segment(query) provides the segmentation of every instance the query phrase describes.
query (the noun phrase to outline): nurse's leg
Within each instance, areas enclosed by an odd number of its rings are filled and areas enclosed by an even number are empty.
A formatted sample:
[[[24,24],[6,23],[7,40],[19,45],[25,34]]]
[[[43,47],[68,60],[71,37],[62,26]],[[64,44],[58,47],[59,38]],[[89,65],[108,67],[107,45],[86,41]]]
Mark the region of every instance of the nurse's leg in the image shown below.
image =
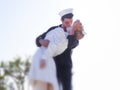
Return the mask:
[[[37,81],[37,79],[34,85],[34,89],[32,90],[47,90],[47,86],[48,84],[47,83],[42,81]]]
[[[53,87],[53,85],[49,83],[47,85],[48,89],[46,90],[54,90]]]

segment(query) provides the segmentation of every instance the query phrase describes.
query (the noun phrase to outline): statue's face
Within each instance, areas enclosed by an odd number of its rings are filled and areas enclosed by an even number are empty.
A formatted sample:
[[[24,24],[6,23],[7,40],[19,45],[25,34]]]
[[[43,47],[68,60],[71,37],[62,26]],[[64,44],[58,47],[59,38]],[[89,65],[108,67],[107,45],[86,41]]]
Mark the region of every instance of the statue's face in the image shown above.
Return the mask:
[[[64,20],[62,20],[62,25],[65,27],[70,27],[72,25],[73,19],[71,18],[64,18]]]

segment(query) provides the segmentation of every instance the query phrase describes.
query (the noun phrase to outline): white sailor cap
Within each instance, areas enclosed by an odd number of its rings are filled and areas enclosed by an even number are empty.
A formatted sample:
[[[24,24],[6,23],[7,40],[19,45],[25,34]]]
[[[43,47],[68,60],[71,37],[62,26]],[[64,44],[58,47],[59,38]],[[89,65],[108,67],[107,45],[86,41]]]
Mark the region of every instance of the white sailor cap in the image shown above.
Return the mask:
[[[68,9],[63,10],[60,12],[59,13],[60,17],[64,17],[62,16],[73,13],[73,9],[72,8],[68,8]]]

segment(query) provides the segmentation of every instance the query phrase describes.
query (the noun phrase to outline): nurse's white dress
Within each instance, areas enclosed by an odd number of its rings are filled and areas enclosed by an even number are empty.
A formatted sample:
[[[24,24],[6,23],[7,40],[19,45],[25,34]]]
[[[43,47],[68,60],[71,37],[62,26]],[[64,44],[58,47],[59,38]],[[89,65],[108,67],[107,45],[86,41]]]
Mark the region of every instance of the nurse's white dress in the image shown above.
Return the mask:
[[[48,82],[52,84],[54,88],[54,90],[59,90],[59,86],[57,81],[56,72],[56,68],[55,63],[53,59],[53,57],[58,55],[64,52],[67,47],[68,43],[68,41],[65,34],[64,30],[60,27],[56,28],[56,29],[49,32],[47,34],[45,38],[46,40],[47,38],[50,42],[47,48],[46,48],[42,46],[39,48],[38,49],[35,53],[32,58],[32,62],[30,68],[29,74],[28,76],[29,80],[40,80],[46,82]],[[40,66],[40,60],[42,59],[46,60],[46,67],[43,69],[42,69],[38,66]]]

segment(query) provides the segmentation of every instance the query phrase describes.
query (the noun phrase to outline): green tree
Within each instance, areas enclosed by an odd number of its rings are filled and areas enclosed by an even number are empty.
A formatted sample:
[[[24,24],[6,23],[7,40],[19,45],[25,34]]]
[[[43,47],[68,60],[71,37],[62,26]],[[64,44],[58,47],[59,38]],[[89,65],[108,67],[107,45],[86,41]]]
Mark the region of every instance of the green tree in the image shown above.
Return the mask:
[[[0,65],[0,90],[6,90],[5,78],[4,69],[3,67],[5,66],[4,62],[1,62]]]
[[[14,81],[15,82],[18,89],[19,90],[24,90],[24,84],[27,73],[28,74],[30,63],[29,64],[30,57],[26,58],[26,60],[22,60],[21,57],[17,57],[7,63],[3,66],[1,67],[4,68],[5,77],[6,76],[10,76]],[[0,90],[2,90],[1,88]]]

